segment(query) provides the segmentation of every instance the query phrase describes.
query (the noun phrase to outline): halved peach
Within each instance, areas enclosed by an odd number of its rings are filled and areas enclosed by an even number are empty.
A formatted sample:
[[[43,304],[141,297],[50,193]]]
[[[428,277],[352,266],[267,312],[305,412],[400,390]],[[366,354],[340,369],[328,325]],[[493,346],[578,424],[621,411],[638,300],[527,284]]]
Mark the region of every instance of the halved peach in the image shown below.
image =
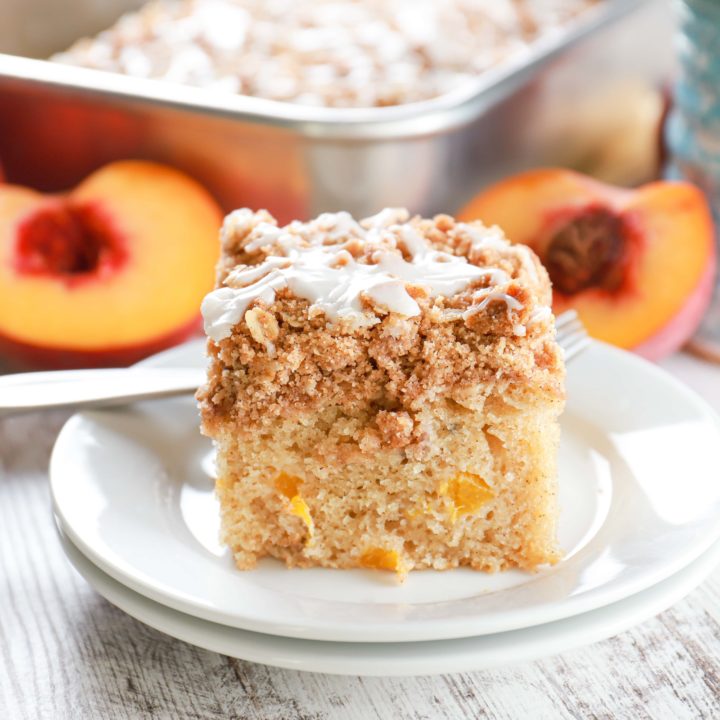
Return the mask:
[[[694,332],[710,300],[715,269],[715,247],[714,230],[707,202],[701,191],[689,183],[659,181],[632,190],[610,186],[566,169],[546,169],[527,172],[500,182],[480,194],[460,212],[460,217],[500,225],[512,241],[529,245],[545,265],[553,282],[553,305],[556,313],[575,307],[591,335],[655,360],[681,347]]]
[[[37,365],[77,366],[127,363],[177,342],[197,327],[200,301],[211,288],[218,251],[217,233],[221,218],[220,210],[208,193],[192,179],[174,169],[149,162],[120,161],[96,171],[67,196],[47,196],[30,189],[10,185],[0,186],[0,344],[6,353]]]

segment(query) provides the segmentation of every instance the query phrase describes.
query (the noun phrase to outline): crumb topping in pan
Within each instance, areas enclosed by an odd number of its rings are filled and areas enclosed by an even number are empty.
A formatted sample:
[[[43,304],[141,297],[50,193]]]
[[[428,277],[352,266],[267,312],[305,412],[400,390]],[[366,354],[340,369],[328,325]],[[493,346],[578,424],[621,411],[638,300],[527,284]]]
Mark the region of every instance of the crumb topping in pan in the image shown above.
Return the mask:
[[[303,105],[338,107],[366,107],[396,105],[431,98],[454,90],[511,55],[522,52],[532,40],[568,21],[598,0],[315,0],[306,3],[295,0],[154,0],[137,12],[124,15],[115,25],[94,38],[81,40],[52,59],[60,62],[167,81]]]

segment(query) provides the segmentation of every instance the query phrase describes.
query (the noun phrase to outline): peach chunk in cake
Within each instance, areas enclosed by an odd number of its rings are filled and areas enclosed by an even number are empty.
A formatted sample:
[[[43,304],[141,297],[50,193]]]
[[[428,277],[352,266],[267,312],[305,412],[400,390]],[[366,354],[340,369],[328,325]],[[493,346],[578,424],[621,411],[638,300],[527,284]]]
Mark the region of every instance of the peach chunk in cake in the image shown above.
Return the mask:
[[[275,556],[291,566],[387,569],[403,575],[411,569],[469,567],[490,572],[508,567],[532,568],[558,560],[556,455],[559,436],[558,417],[564,405],[564,369],[550,309],[551,289],[546,272],[529,248],[508,243],[498,228],[457,222],[443,214],[432,219],[410,218],[404,209],[388,209],[359,222],[343,211],[280,227],[268,212],[243,209],[230,214],[224,224],[217,287],[202,303],[210,360],[207,383],[198,393],[204,433],[215,440],[223,541],[231,548],[238,568],[252,568],[260,557]]]

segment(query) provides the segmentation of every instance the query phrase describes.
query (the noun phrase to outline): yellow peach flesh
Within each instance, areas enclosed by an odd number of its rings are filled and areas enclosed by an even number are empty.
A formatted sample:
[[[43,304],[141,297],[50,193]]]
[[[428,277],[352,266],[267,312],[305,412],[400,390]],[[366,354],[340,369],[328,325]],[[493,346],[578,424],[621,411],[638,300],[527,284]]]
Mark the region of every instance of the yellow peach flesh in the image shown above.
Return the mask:
[[[0,250],[0,292],[12,301],[0,303],[0,333],[17,341],[70,350],[111,349],[148,341],[189,323],[198,313],[201,299],[213,286],[213,269],[218,253],[217,232],[220,222],[220,212],[212,199],[199,185],[177,171],[151,163],[135,161],[113,163],[93,174],[69,195],[73,203],[96,205],[110,220],[126,250],[126,262],[101,277],[90,276],[68,283],[64,277],[26,275],[17,271],[14,260],[16,232],[24,220],[54,200],[30,190],[9,186],[0,189]]]
[[[281,472],[275,480],[275,486],[279,493],[288,499],[290,504],[289,512],[302,520],[308,531],[308,537],[312,538],[314,531],[314,523],[308,505],[299,493],[298,489],[301,483],[300,478]]]
[[[398,572],[402,573],[402,565],[400,557],[397,551],[380,548],[369,548],[363,552],[360,558],[360,564],[363,568]]]
[[[451,503],[450,518],[453,523],[461,516],[475,513],[494,498],[494,494],[488,484],[478,475],[467,472],[459,472],[448,481],[442,484],[439,490],[439,494],[448,498]]]
[[[476,197],[459,215],[465,220],[476,219],[501,226],[511,241],[527,244],[534,249],[543,261],[551,235],[548,231],[548,219],[560,214],[567,216],[589,207],[605,207],[622,219],[624,225],[637,241],[628,250],[628,280],[615,292],[589,286],[570,296],[555,291],[553,305],[556,314],[572,308],[576,309],[591,335],[624,348],[635,348],[662,335],[673,319],[691,302],[703,303],[694,299],[714,265],[713,229],[706,201],[698,189],[687,183],[658,182],[633,190],[612,187],[568,170],[548,169],[524,173],[496,184]],[[684,333],[692,332],[692,326],[684,329]]]

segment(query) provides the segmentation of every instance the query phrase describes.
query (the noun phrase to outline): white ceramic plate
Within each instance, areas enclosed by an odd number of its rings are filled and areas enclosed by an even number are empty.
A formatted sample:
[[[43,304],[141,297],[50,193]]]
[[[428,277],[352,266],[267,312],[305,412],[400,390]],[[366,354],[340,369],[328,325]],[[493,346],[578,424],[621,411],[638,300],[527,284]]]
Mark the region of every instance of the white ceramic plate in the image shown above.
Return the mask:
[[[73,417],[62,430],[51,460],[51,486],[56,514],[72,542],[101,569],[135,591],[172,608],[210,621],[264,633],[318,640],[375,642],[418,641],[466,637],[534,626],[592,610],[627,597],[665,579],[693,561],[720,536],[720,430],[715,415],[700,399],[659,369],[631,355],[598,343],[569,365],[568,394],[560,456],[561,511],[560,538],[568,556],[556,566],[534,574],[514,571],[491,575],[465,570],[412,572],[404,585],[398,586],[390,574],[358,570],[292,569],[269,559],[250,572],[235,571],[228,552],[217,544],[218,516],[213,492],[210,443],[199,435],[194,400],[187,398],[159,401],[111,411],[88,412]],[[152,364],[170,366],[203,363],[202,344],[196,342],[156,357]]]
[[[720,561],[720,542],[714,545],[684,569],[646,590],[606,607],[563,620],[524,629],[463,639],[408,643],[344,643],[293,639],[261,634],[220,625],[172,610],[133,591],[114,580],[91,562],[61,533],[63,547],[70,561],[85,579],[106,599],[135,618],[166,634],[206,649],[242,659],[290,669],[346,675],[401,676],[473,671],[537,659],[601,640],[623,631],[661,612],[682,598],[703,581]]]

